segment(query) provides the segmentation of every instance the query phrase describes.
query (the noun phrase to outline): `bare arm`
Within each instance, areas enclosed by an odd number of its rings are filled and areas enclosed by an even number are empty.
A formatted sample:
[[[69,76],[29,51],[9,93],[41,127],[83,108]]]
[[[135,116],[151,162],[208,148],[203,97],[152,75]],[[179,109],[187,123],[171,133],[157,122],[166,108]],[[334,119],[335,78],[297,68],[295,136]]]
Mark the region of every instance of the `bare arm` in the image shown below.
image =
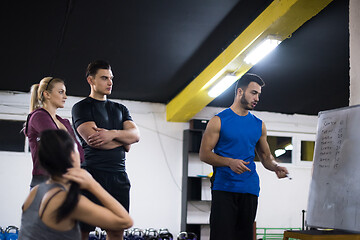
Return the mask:
[[[131,147],[131,145],[124,145],[124,148],[126,152],[129,152]]]
[[[125,145],[129,145],[138,142],[140,139],[140,134],[135,122],[128,120],[123,123],[123,130],[116,130],[115,139],[116,140],[124,144]]]
[[[89,141],[89,137],[97,133],[97,129],[98,129],[94,121],[90,121],[88,122],[82,123],[77,129],[78,132],[88,145],[95,148],[103,149],[107,150],[108,149],[113,149],[120,146],[123,146],[123,144],[117,141],[112,140],[112,137],[106,134],[102,135],[107,136],[106,140],[105,138],[94,143],[94,142]]]
[[[103,206],[98,205],[92,202],[82,195],[81,195],[78,203],[74,211],[72,212],[71,217],[75,220],[82,221],[92,225],[107,229],[116,231],[125,229],[129,228],[133,225],[133,221],[124,207],[106,191],[102,188],[100,184],[95,181],[92,177],[86,170],[78,168],[72,168],[64,175],[64,178],[74,181],[78,183],[82,189],[86,189],[97,197],[103,205]]]
[[[105,144],[111,141],[115,141],[120,143],[120,144],[125,146],[138,142],[140,137],[138,129],[136,125],[133,121],[128,120],[123,123],[123,130],[109,130],[101,128],[93,128],[96,132],[92,134],[88,137],[88,140],[91,145],[95,147],[100,147]],[[125,149],[129,150],[129,146]]]
[[[266,127],[264,121],[262,124],[262,134],[256,146],[256,152],[258,155],[262,163],[265,168],[271,171],[274,171],[278,177],[278,178],[282,178],[286,177],[286,174],[288,174],[288,170],[284,167],[279,166],[275,159],[271,153],[267,140],[267,132]]]
[[[205,131],[203,135],[199,153],[200,157],[200,160],[213,166],[227,166],[231,168],[236,173],[240,174],[246,171],[250,171],[251,170],[245,166],[250,162],[246,162],[240,159],[234,159],[217,155],[213,151],[219,139],[221,126],[221,121],[219,117],[215,116],[209,121]]]

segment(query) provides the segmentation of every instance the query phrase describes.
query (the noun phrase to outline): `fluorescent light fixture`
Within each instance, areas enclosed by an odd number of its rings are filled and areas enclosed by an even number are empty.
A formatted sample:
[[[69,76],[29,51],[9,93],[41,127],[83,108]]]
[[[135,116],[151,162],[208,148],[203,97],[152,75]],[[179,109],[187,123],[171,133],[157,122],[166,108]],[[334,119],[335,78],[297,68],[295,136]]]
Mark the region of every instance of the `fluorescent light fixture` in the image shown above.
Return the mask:
[[[289,144],[286,146],[285,145],[285,150],[289,151],[293,150],[293,145],[291,143]]]
[[[258,62],[273,50],[279,45],[281,41],[273,38],[274,37],[268,37],[263,41],[253,50],[246,56],[244,60],[247,64],[251,64],[255,65]]]
[[[278,150],[274,150],[276,151],[274,152],[276,157],[278,157],[284,154],[285,154],[286,150],[284,149],[276,149]]]
[[[208,94],[209,96],[214,98],[218,96],[231,86],[239,77],[234,74],[227,74],[215,85],[209,90]]]

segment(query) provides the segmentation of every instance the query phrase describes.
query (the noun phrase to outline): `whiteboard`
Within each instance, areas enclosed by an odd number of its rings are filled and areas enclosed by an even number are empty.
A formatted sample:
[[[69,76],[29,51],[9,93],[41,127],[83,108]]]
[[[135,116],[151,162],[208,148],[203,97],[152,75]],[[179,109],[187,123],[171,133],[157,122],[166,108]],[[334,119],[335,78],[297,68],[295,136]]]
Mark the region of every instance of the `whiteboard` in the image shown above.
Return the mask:
[[[321,112],[319,113],[314,155],[312,179],[309,192],[307,217],[306,218],[308,226],[312,227],[336,229],[360,232],[360,105]]]

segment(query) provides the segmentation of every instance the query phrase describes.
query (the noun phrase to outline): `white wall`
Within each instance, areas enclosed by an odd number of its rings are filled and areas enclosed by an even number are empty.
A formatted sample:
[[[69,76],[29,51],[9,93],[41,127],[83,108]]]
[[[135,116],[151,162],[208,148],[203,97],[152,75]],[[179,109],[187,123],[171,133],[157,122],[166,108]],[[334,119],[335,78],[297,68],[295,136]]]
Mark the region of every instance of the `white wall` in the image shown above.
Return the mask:
[[[29,185],[31,178],[31,172],[32,168],[31,157],[29,154],[21,153],[4,152],[0,152],[0,192],[1,190],[0,199],[0,225],[3,229],[10,225],[20,226],[21,207],[29,191]]]
[[[131,150],[127,157],[127,170],[132,184],[130,212],[135,222],[134,227],[145,228],[151,227],[156,228],[167,228],[176,235],[180,230],[182,155],[182,144],[183,130],[189,127],[189,123],[177,123],[167,122],[165,116],[165,105],[151,103],[128,101],[119,101],[127,106],[140,130],[141,138],[139,143],[133,145]],[[261,178],[261,195],[259,201],[257,220],[258,227],[301,227],[301,210],[306,209],[309,185],[311,178],[311,165],[302,165],[297,163],[287,166],[293,176],[293,180],[289,181],[288,179],[278,180],[273,173],[265,170],[261,164],[257,167]],[[31,158],[29,153],[16,153],[0,152],[0,185],[2,194],[0,200],[0,226],[20,225],[21,206],[29,190],[28,186],[31,178]],[[288,115],[260,112],[253,112],[264,120],[267,125],[269,134],[285,134],[291,132],[313,136],[316,132],[317,116]],[[8,119],[25,120],[28,111],[29,95],[24,93],[0,92],[0,119]],[[209,119],[223,109],[208,107],[194,117],[200,119]],[[58,115],[70,118],[70,110],[73,104],[82,98],[69,97],[64,109],[59,110]]]
[[[360,14],[360,0],[350,0],[349,3],[349,35],[350,33],[349,40],[350,66],[350,105],[360,104],[360,45]]]

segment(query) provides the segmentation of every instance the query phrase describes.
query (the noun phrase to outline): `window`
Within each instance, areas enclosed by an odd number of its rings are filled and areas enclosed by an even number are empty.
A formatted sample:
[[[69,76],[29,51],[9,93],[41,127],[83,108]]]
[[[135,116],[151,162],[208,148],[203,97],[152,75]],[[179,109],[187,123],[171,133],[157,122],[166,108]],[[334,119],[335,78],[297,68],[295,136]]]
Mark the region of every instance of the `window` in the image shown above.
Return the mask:
[[[25,137],[23,132],[21,132],[24,122],[22,121],[0,120],[0,151],[25,152],[24,151],[25,141]]]
[[[292,137],[274,136],[268,136],[267,139],[272,155],[275,157],[277,162],[284,163],[292,163],[292,149],[293,151]],[[259,161],[259,159],[257,155],[255,157],[255,161]]]
[[[315,143],[314,141],[301,141],[301,161],[313,161],[313,159]]]

